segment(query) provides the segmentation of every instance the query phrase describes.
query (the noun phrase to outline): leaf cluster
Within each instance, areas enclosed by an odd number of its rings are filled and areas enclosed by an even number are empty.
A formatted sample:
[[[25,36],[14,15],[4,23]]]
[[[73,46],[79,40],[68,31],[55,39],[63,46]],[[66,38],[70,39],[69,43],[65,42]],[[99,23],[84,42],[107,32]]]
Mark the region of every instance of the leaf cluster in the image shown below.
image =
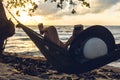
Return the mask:
[[[30,15],[32,14],[31,13],[36,12],[35,11],[38,7],[38,5],[33,1],[35,0],[8,0],[7,3],[6,7],[11,9],[11,8],[15,7],[13,8],[18,8],[19,7],[20,8],[21,7],[23,11],[26,11],[26,9],[27,5],[25,4],[30,4],[33,6],[31,7],[27,10],[28,13],[30,13],[29,15]],[[52,2],[50,3],[56,2],[57,3],[56,7],[62,9],[63,9],[63,5],[65,5],[62,3],[67,2],[69,2],[69,5],[73,6],[77,5],[74,0],[44,0],[45,2],[50,1]],[[90,4],[84,0],[78,0],[82,6],[85,6],[90,8]],[[73,14],[77,13],[75,12],[77,11],[73,8],[71,12]],[[17,13],[16,14],[19,16],[20,16],[19,12],[20,14],[20,10],[19,10],[15,12]],[[47,6],[47,5],[46,4],[46,6]]]
[[[65,2],[69,2],[69,5],[73,6],[77,5],[74,0],[51,0],[51,2],[57,2],[57,8],[59,8],[63,9],[63,3]],[[81,2],[82,7],[83,6],[87,6],[86,7],[90,8],[90,4],[84,0],[79,0],[77,1]],[[77,11],[73,8],[71,12],[73,14],[77,13],[75,12]],[[45,0],[45,2],[48,1],[50,0]]]
[[[38,6],[34,1],[30,0],[8,0],[7,3],[6,8],[9,8],[10,9],[14,7],[15,8],[23,8],[20,10],[24,11],[29,12],[27,13],[35,12],[35,11],[38,7]],[[19,17],[20,16],[19,12],[21,11],[17,10],[16,13]],[[31,4],[31,7],[29,7],[25,4]],[[26,8],[26,7],[28,7],[27,11]],[[29,15],[30,15],[31,14],[29,14]]]

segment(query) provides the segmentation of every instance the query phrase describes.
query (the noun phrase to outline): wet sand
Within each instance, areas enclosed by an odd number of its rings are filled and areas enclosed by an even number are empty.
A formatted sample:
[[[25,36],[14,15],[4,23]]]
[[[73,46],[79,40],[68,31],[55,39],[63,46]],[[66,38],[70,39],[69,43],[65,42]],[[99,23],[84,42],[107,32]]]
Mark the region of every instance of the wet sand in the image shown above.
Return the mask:
[[[120,80],[120,68],[119,68],[108,66],[107,65],[97,69],[81,74],[70,74],[62,73],[57,71],[47,62],[45,58],[41,57],[34,57],[25,55],[21,55],[13,54],[13,52],[10,56],[10,53],[6,53],[2,55],[0,55],[0,80]]]

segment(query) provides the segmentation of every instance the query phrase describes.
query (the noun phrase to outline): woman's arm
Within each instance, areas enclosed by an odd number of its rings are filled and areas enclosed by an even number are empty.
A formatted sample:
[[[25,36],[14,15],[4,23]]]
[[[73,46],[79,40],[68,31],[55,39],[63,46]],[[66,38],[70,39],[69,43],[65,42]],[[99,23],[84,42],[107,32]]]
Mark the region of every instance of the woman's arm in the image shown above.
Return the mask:
[[[61,47],[66,48],[70,45],[74,38],[75,37],[71,36],[66,43],[60,42],[60,46],[63,46]]]

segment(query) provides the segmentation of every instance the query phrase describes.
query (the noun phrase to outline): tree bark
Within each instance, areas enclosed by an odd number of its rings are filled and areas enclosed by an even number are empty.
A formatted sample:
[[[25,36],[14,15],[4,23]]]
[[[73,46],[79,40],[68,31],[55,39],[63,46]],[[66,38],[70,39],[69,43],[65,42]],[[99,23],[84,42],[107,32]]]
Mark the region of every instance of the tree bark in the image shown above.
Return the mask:
[[[0,35],[2,33],[5,25],[6,25],[7,19],[4,8],[2,2],[2,0],[0,0]]]
[[[1,0],[0,1],[0,18],[1,18],[7,21],[7,19],[5,11]]]
[[[4,40],[2,37],[3,35],[2,34],[3,32],[2,31],[4,28],[5,22],[3,21],[7,19],[6,16],[4,8],[2,2],[2,0],[0,0],[0,54],[1,54],[3,50]]]
[[[0,0],[0,55],[3,51],[4,49],[3,45],[4,47],[4,42],[7,38],[8,37],[12,36],[14,34],[15,30],[14,25],[11,21],[7,19],[6,15],[2,2],[2,0]]]

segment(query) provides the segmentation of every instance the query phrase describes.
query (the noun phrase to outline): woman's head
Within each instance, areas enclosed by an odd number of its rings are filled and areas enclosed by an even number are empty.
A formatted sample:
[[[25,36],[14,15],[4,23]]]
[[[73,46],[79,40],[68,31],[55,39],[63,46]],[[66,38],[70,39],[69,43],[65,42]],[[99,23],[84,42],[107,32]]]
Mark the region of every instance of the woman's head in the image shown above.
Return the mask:
[[[79,24],[81,25],[75,25],[74,28],[73,32],[73,36],[76,36],[80,34],[83,30],[83,25]]]

